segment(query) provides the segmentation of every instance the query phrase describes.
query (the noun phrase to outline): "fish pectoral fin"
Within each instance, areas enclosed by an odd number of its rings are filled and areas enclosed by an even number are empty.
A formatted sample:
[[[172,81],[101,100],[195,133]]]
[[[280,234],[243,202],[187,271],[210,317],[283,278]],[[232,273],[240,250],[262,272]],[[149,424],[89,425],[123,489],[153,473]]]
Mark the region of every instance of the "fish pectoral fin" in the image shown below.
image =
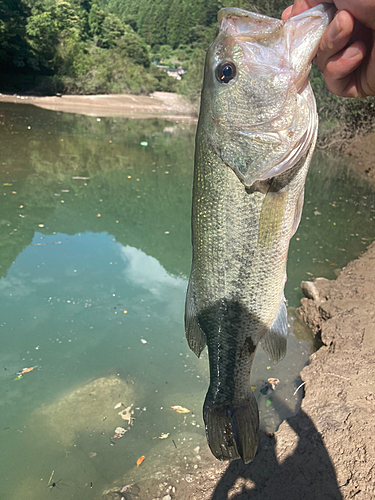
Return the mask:
[[[205,347],[207,343],[206,335],[201,328],[198,322],[197,313],[197,309],[193,289],[193,283],[192,278],[190,278],[187,291],[185,306],[185,332],[188,344],[191,350],[199,357],[201,353]]]
[[[297,230],[300,223],[303,209],[304,193],[304,186],[298,198],[295,210],[294,220],[292,230],[291,237],[294,235]]]
[[[287,311],[285,303],[285,299],[283,299],[277,314],[269,330],[260,342],[263,349],[272,361],[276,363],[285,357],[287,348]]]
[[[251,390],[250,389],[249,397],[241,402],[233,403],[217,403],[205,401],[203,412],[206,430],[207,440],[212,453],[218,460],[231,460],[241,458],[245,464],[251,462],[254,458],[258,447],[259,431],[259,415],[257,403]]]

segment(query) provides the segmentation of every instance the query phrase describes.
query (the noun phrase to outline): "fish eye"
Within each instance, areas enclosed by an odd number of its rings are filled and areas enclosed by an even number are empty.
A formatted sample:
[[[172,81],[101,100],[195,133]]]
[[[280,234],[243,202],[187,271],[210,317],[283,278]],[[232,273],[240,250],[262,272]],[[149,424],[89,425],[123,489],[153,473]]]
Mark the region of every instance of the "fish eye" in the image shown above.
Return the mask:
[[[227,83],[233,79],[236,75],[236,68],[234,64],[231,62],[227,61],[219,64],[216,69],[216,76],[217,80],[221,83]]]

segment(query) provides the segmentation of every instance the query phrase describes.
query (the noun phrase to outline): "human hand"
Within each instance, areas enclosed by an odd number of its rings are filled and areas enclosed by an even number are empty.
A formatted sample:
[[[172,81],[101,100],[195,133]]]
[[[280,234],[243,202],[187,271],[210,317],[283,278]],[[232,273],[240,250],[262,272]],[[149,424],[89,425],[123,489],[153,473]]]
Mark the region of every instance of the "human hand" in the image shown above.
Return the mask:
[[[329,3],[334,3],[338,11],[335,17],[327,28],[322,38],[317,56],[315,60],[324,77],[327,86],[330,91],[338,96],[358,98],[375,95],[375,2],[371,0],[323,0]],[[301,13],[321,3],[322,0],[295,0],[293,5],[287,8],[282,15],[283,20]]]

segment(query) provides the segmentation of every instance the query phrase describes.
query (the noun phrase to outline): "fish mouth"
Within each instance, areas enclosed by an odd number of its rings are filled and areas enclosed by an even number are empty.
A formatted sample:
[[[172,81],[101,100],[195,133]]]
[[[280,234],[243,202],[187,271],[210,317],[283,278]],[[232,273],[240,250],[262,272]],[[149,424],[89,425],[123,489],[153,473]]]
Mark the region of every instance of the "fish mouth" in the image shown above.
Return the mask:
[[[247,37],[250,39],[263,39],[273,36],[288,23],[303,20],[310,17],[314,17],[323,24],[328,25],[332,20],[337,10],[333,4],[322,3],[309,9],[294,17],[282,20],[257,13],[247,11],[243,9],[234,7],[226,7],[219,10],[217,17],[218,25],[220,30],[227,31],[231,34],[236,36]]]
[[[219,25],[219,29],[226,31],[235,36],[247,37],[251,39],[255,39],[259,37],[266,38],[274,36],[277,32],[283,28],[285,21],[270,17],[260,14],[247,11],[243,9],[232,7],[226,7],[219,10],[217,17]],[[256,24],[257,29],[254,29],[254,24]]]
[[[229,7],[221,9],[218,13],[218,32],[224,32],[237,39],[240,43],[253,42],[264,42],[269,40],[271,44],[283,31],[288,31],[289,54],[286,61],[299,68],[300,81],[295,82],[297,87],[302,88],[308,77],[309,67],[316,55],[321,37],[325,29],[333,18],[337,9],[331,4],[323,3],[284,21],[256,13],[250,12],[239,8]],[[310,42],[306,51],[305,38]],[[300,63],[295,64],[297,59],[301,59]],[[305,66],[305,71],[300,70]]]

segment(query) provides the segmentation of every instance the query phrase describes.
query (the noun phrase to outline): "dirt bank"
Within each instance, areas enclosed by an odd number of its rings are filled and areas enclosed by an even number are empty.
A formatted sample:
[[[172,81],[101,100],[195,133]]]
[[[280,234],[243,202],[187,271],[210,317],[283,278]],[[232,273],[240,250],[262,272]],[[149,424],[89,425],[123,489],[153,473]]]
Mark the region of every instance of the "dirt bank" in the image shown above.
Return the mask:
[[[375,441],[374,432],[375,396],[375,242],[362,257],[350,263],[341,273],[337,280],[332,282],[322,279],[315,280],[314,285],[308,285],[305,294],[311,297],[303,299],[300,314],[317,335],[320,335],[325,345],[312,357],[310,365],[303,370],[302,377],[306,384],[306,394],[301,408],[310,416],[323,438],[336,472],[343,498],[375,499]]]
[[[374,183],[375,181],[375,131],[363,137],[356,137],[346,142],[343,147],[343,153],[352,158],[353,164],[358,171]]]
[[[28,104],[37,106],[48,110],[82,114],[90,116],[103,117],[146,118],[157,118],[186,123],[195,123],[197,120],[197,108],[177,94],[164,92],[156,92],[149,96],[121,95],[91,95],[85,96],[73,95],[51,96],[41,97],[0,94],[0,102],[7,102]]]

